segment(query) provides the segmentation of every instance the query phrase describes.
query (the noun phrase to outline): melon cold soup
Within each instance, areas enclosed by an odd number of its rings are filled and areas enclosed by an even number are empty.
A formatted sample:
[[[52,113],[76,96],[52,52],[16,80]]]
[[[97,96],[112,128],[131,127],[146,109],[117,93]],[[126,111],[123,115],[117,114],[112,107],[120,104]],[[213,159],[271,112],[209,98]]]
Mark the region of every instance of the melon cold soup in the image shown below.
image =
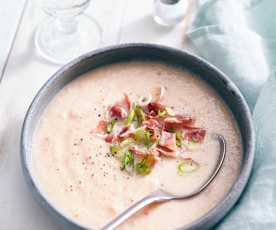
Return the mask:
[[[118,229],[172,229],[189,224],[204,215],[224,198],[239,174],[242,156],[242,148],[239,130],[231,112],[214,90],[202,80],[188,71],[161,63],[146,61],[132,61],[100,67],[87,73],[68,84],[58,93],[45,109],[33,137],[31,170],[36,179],[39,188],[50,203],[66,216],[83,226],[88,228],[99,229],[135,202],[160,188],[175,194],[184,194],[197,188],[206,180],[215,167],[219,153],[219,143],[213,137],[214,132],[223,135],[227,143],[227,154],[223,167],[214,182],[201,194],[188,200],[168,202],[147,207],[122,224]]]

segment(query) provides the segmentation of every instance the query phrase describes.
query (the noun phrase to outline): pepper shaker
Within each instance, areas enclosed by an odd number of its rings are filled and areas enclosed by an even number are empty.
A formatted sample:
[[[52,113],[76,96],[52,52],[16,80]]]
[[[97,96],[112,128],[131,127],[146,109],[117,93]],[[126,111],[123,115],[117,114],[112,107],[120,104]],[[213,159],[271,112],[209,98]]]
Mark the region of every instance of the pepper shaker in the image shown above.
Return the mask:
[[[165,26],[173,26],[181,22],[184,18],[187,12],[188,6],[188,0],[154,0],[153,11],[153,16],[155,21],[159,24]]]

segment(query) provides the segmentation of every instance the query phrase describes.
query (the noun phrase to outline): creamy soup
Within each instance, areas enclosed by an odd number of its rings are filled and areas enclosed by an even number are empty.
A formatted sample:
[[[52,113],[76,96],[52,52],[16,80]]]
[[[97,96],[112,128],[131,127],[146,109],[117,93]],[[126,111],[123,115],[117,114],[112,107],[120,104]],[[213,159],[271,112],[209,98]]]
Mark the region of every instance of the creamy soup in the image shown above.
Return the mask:
[[[45,109],[34,136],[32,150],[32,174],[37,176],[38,185],[51,203],[64,214],[80,224],[88,228],[99,229],[135,202],[152,192],[160,188],[178,194],[186,193],[195,189],[208,177],[214,168],[219,152],[219,143],[211,137],[213,133],[223,134],[227,143],[227,155],[222,169],[213,183],[201,194],[191,199],[180,201],[172,201],[152,206],[141,211],[124,223],[118,229],[172,229],[189,224],[206,213],[223,199],[229,190],[239,173],[242,156],[242,150],[240,134],[233,116],[219,96],[203,81],[186,71],[160,63],[135,61],[124,63],[119,63],[99,68],[88,73],[71,82],[58,93]],[[122,169],[122,161],[110,153],[112,145],[94,133],[95,128],[106,116],[106,112],[126,94],[132,103],[146,96],[142,101],[153,100],[157,88],[162,89],[162,97],[159,101],[164,105],[169,106],[175,113],[194,117],[194,126],[204,129],[204,140],[194,148],[187,148],[179,157],[159,156],[158,160],[150,171],[143,174],[129,172]],[[181,171],[180,165],[183,159],[191,159],[196,163],[196,169],[186,173]]]

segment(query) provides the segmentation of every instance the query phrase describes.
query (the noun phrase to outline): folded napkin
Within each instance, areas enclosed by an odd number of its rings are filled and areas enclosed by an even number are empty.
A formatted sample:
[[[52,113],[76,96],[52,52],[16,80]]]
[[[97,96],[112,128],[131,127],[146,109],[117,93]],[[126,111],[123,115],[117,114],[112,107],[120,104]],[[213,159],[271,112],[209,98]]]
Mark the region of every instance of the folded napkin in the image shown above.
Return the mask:
[[[230,214],[218,225],[217,230],[272,230],[276,229],[276,158],[276,81],[276,74],[273,73],[262,89],[254,110],[254,121],[257,132],[257,145],[256,156],[254,165],[252,175],[247,188],[242,197]]]
[[[214,0],[208,1],[200,1],[199,11],[194,24],[187,35],[189,47],[198,55],[203,57],[208,60],[228,75],[240,89],[247,101],[252,110],[253,109],[259,92],[261,87],[267,79],[269,73],[269,69],[264,52],[264,43],[262,38],[256,33],[250,30],[247,22],[247,18],[245,12],[249,8],[245,8],[245,4],[242,4],[242,1],[224,0]]]
[[[245,192],[235,207],[216,228],[220,230],[243,230],[276,229],[276,111],[276,74],[272,71],[276,63],[276,22],[274,15],[276,11],[276,4],[274,0],[241,0],[237,1],[229,0],[198,0],[199,7],[196,18],[187,35],[187,42],[190,50],[196,54],[206,59],[227,74],[238,86],[245,97],[254,115],[254,120],[257,136],[257,144],[256,157],[254,165],[253,172]]]

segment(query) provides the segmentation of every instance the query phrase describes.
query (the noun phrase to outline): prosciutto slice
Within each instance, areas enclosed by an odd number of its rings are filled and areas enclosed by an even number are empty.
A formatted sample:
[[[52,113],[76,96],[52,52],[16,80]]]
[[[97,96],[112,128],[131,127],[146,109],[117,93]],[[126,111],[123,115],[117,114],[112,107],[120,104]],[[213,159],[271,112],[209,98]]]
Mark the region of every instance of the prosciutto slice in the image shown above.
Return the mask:
[[[106,121],[102,120],[100,120],[97,125],[96,128],[95,128],[90,131],[91,135],[93,133],[101,133],[106,131],[107,123]]]
[[[183,133],[184,139],[186,139],[186,140],[198,143],[202,143],[204,139],[206,134],[206,130],[205,130],[201,128],[191,127],[193,128],[186,128],[186,129]]]
[[[127,117],[127,113],[126,109],[122,106],[118,104],[114,105],[110,108],[110,116],[114,118],[121,119],[123,119]]]
[[[189,116],[184,116],[178,115],[174,117],[168,117],[164,119],[164,126],[165,130],[176,129],[180,129],[186,126],[192,125],[191,124],[195,121]]]
[[[129,111],[131,107],[131,103],[130,99],[127,94],[124,94],[124,98],[123,101],[126,106]]]
[[[163,105],[161,103],[157,102],[150,102],[147,107],[150,114],[151,111],[153,111],[157,114],[160,109],[164,109]]]
[[[166,131],[162,131],[161,134],[160,141],[158,145],[157,144],[157,149],[160,153],[161,154],[165,156],[173,157],[177,157],[177,151],[176,140],[175,133],[171,133]]]

